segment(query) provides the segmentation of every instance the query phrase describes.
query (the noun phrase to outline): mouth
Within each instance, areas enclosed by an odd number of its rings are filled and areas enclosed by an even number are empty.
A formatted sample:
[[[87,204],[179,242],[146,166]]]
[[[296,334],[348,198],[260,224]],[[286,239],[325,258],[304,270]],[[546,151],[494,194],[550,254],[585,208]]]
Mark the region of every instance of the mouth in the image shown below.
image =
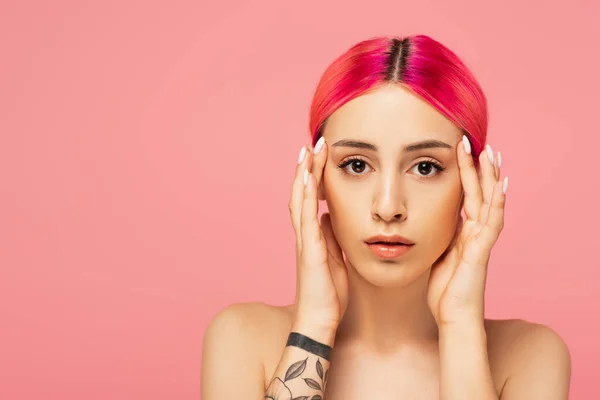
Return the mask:
[[[380,241],[376,241],[374,242],[365,242],[369,245],[377,244],[382,245],[387,245],[392,246],[397,245],[408,246],[412,246],[412,244],[410,244],[399,242],[394,242]]]
[[[414,242],[406,238],[399,235],[377,235],[373,236],[365,241],[368,245],[375,245],[373,244],[381,245],[385,245],[394,246],[401,245],[410,246],[414,245]]]
[[[403,256],[411,250],[414,244],[407,244],[400,242],[394,242],[376,241],[370,243],[366,242],[367,245],[372,254],[379,258],[384,259],[395,259],[399,258]]]

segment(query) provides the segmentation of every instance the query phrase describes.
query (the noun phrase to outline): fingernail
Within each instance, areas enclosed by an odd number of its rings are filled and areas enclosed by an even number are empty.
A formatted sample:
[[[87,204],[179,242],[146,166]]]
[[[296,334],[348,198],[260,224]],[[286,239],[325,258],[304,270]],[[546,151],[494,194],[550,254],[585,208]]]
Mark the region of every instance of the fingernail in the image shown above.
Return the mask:
[[[305,169],[304,174],[303,181],[304,179],[304,185],[306,185],[308,181],[308,171],[309,170]]]
[[[316,144],[314,151],[314,154],[318,154],[321,150],[323,146],[324,142],[324,137],[320,137],[320,138]]]
[[[504,178],[503,187],[503,193],[506,194],[508,185],[508,177],[506,177]]]
[[[488,156],[489,159],[492,164],[494,163],[494,154],[492,149],[490,145],[486,145],[486,148]]]
[[[463,135],[463,142],[465,150],[467,154],[471,154],[471,146],[469,141],[466,135]]]
[[[301,164],[305,157],[306,153],[306,148],[304,145],[300,151],[298,159],[298,164]]]
[[[501,154],[499,150],[498,152],[497,158],[498,160],[498,167],[501,167],[502,161]]]

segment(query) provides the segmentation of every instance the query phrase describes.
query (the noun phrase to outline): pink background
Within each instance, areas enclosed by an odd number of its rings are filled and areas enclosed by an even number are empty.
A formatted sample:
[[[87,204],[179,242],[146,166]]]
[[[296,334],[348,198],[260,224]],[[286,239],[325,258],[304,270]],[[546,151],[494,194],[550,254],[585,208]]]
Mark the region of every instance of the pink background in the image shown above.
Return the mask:
[[[547,324],[559,332],[569,344],[573,360],[572,399],[600,399],[598,382],[600,278],[595,250],[599,249],[598,94],[600,88],[598,47],[600,6],[593,0],[520,2],[444,1],[305,1],[295,7],[284,1],[109,1],[3,1],[0,7],[0,399],[198,399],[202,336],[208,322],[223,306],[240,301],[290,302],[294,295],[293,234],[286,207],[298,150],[305,143],[310,98],[317,80],[329,62],[355,42],[379,34],[427,33],[453,49],[473,68],[489,98],[491,110],[490,144],[503,153],[504,171],[510,178],[505,229],[491,261],[487,295],[488,317],[523,318]]]

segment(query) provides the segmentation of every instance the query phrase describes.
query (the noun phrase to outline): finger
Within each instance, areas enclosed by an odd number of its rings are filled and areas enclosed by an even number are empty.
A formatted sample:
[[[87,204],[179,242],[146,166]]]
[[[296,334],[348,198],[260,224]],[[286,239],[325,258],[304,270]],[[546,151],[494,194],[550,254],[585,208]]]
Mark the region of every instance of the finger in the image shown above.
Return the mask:
[[[328,149],[325,140],[322,135],[317,142],[314,149],[313,156],[313,162],[312,164],[311,173],[315,176],[317,189],[319,187],[323,173],[323,169],[327,159]]]
[[[464,202],[464,208],[466,217],[470,220],[476,221],[480,210],[482,199],[481,189],[478,176],[474,164],[473,158],[471,154],[471,146],[466,135],[464,135],[462,142],[458,146],[457,154],[460,176],[465,195]]]
[[[496,155],[495,170],[496,174],[496,178],[497,180],[499,179],[501,175],[500,174],[501,170],[500,170],[502,162],[502,157],[500,151],[498,151]]]
[[[484,224],[487,219],[490,205],[495,185],[498,181],[495,170],[495,159],[493,151],[490,145],[488,144],[485,149],[480,155],[480,182],[482,188],[483,200],[479,213],[478,220],[479,224]]]
[[[328,254],[339,264],[344,264],[342,251],[332,229],[330,214],[325,212],[321,217],[321,229],[322,227],[324,237],[326,241]]]
[[[463,216],[459,216],[455,233],[451,242],[449,246],[450,249],[454,247],[457,243],[462,232],[462,230],[464,225],[464,221],[462,217]]]
[[[459,242],[464,224],[464,221],[461,215],[459,217],[454,235],[450,243],[446,249],[438,259],[441,260],[446,258],[450,254],[454,252],[456,247],[462,244]]]
[[[486,251],[490,251],[497,240],[504,226],[504,220],[506,197],[505,193],[508,183],[508,176],[503,181],[499,181],[494,185],[492,198],[487,219],[483,225],[478,235]]]
[[[296,248],[298,252],[301,248],[301,222],[302,206],[304,194],[303,171],[307,169],[310,164],[310,160],[311,156],[306,147],[303,147],[299,153],[295,176],[293,181],[291,194],[288,206],[292,223],[296,238]]]
[[[321,232],[318,217],[318,206],[315,177],[306,169],[303,174],[303,182],[305,186],[303,199],[301,221],[302,251],[304,252],[307,248],[311,249],[315,249],[318,247],[321,236]]]

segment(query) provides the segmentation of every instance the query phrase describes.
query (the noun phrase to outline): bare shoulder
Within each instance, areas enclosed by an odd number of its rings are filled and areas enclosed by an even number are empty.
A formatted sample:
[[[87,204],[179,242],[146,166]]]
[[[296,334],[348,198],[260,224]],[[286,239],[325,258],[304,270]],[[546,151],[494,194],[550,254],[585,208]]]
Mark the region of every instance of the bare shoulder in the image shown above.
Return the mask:
[[[571,372],[571,359],[568,347],[563,338],[554,330],[547,326],[520,319],[510,320],[486,320],[485,323],[488,340],[488,350],[492,372],[496,378],[500,378],[502,382],[502,399],[520,399],[526,396],[549,399],[567,399]]]
[[[259,302],[232,304],[220,310],[210,321],[204,333],[202,352],[202,397],[208,399],[230,397],[238,391],[242,394],[255,393],[257,398],[263,396],[264,390],[265,374],[269,374],[264,362],[277,356],[279,347],[284,347],[286,339],[285,332],[289,331],[291,324],[291,306],[274,306]],[[232,376],[239,376],[238,384],[233,386],[228,383]]]
[[[227,341],[243,342],[245,344],[252,344],[254,350],[261,351],[258,347],[262,342],[269,343],[274,335],[278,335],[280,330],[289,328],[291,321],[291,306],[277,306],[271,305],[261,302],[249,302],[247,303],[238,303],[232,304],[222,309],[213,317],[208,326],[205,333],[205,342],[212,337],[227,338]]]
[[[291,306],[277,306],[271,305],[261,302],[248,302],[246,303],[236,303],[229,305],[218,312],[210,322],[209,327],[226,323],[248,324],[248,328],[256,327],[256,323],[265,323],[269,324],[274,322],[274,319],[287,318],[290,314]]]
[[[513,319],[509,320],[485,320],[489,349],[495,353],[506,355],[506,362],[516,359],[523,362],[523,358],[550,357],[556,357],[557,361],[565,360],[570,358],[568,348],[565,342],[559,334],[548,326],[519,319]]]

